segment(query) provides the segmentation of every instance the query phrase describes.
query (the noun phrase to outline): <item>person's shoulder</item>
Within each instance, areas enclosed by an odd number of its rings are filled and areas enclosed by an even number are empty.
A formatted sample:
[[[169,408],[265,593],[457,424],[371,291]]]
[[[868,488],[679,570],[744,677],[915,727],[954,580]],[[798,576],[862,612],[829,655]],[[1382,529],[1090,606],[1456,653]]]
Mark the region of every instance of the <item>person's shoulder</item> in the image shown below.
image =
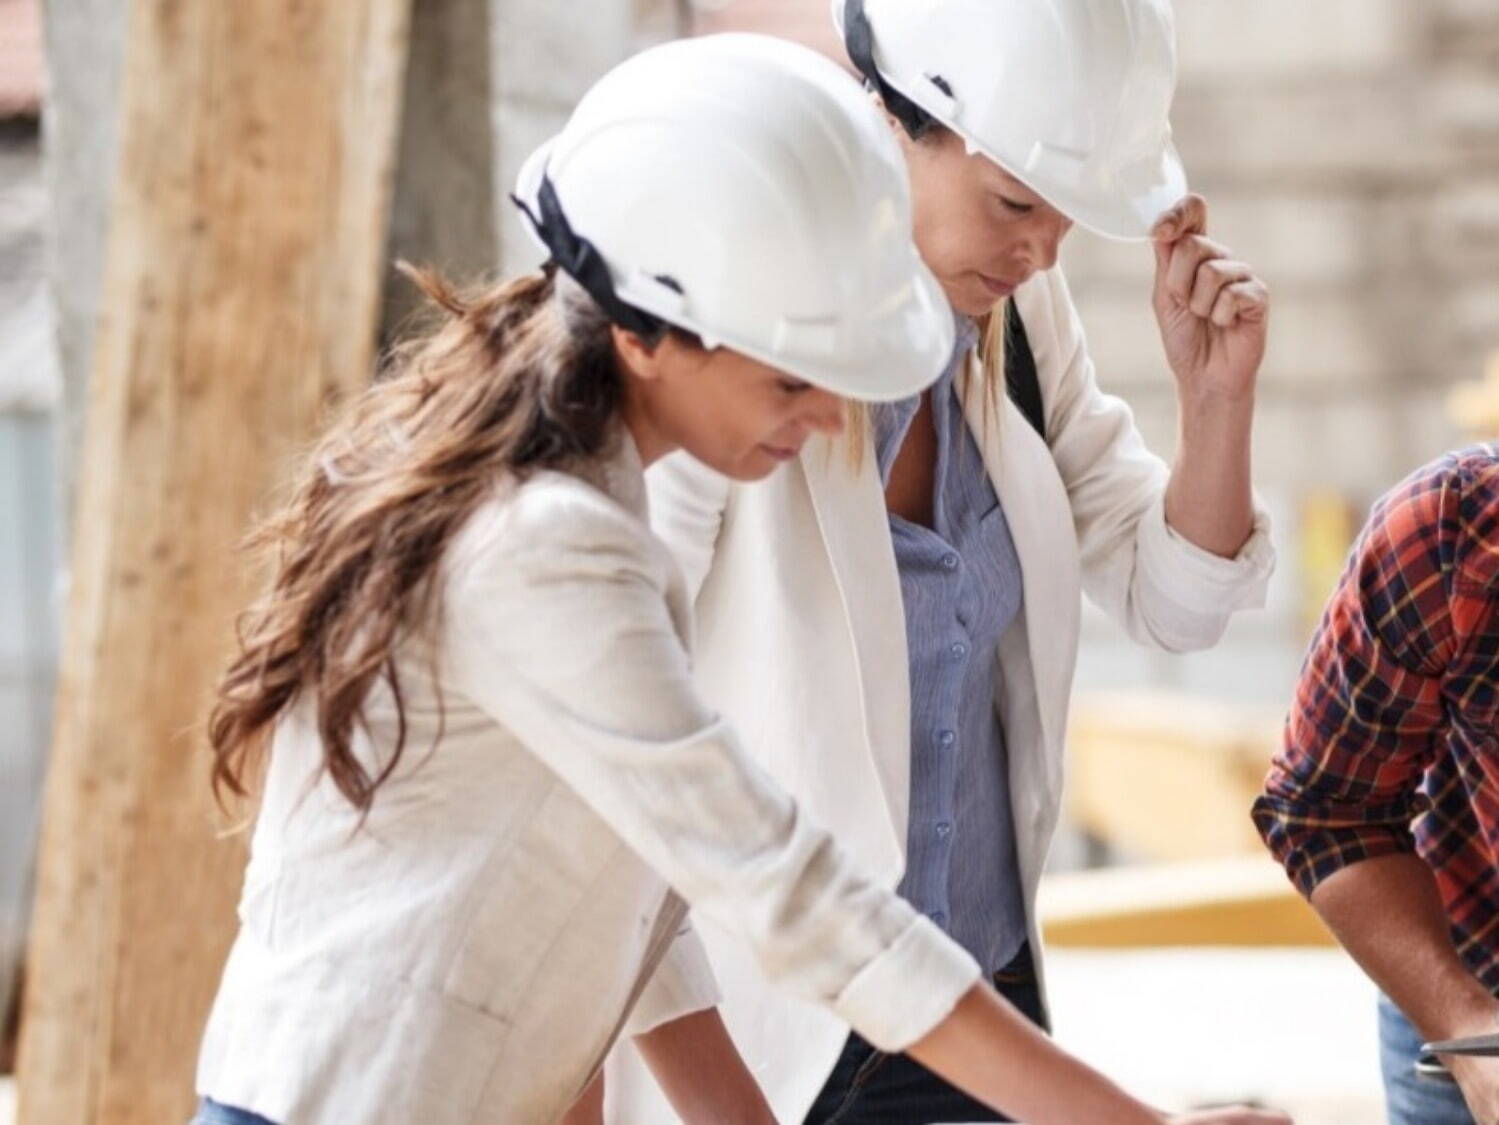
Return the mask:
[[[1374,519],[1388,528],[1391,535],[1461,535],[1465,530],[1463,524],[1484,509],[1494,510],[1499,504],[1499,446],[1484,444],[1448,452],[1413,471],[1382,496],[1375,506]]]
[[[1450,463],[1450,470],[1466,493],[1477,503],[1499,504],[1499,443],[1479,443],[1451,453],[1442,461]]]
[[[1490,597],[1499,597],[1499,443],[1483,443],[1453,453],[1451,471],[1458,496],[1456,534],[1460,542],[1458,562],[1461,580],[1465,585],[1486,591]]]
[[[514,572],[613,569],[651,566],[654,560],[653,537],[645,522],[597,484],[581,475],[548,468],[501,485],[473,511],[453,546],[452,563],[454,574],[508,570]]]
[[[1480,581],[1491,585],[1499,576],[1499,445],[1482,444],[1448,452],[1416,469],[1382,496],[1373,507],[1363,538],[1362,553],[1373,558],[1396,560],[1413,569],[1440,572],[1455,581]]]

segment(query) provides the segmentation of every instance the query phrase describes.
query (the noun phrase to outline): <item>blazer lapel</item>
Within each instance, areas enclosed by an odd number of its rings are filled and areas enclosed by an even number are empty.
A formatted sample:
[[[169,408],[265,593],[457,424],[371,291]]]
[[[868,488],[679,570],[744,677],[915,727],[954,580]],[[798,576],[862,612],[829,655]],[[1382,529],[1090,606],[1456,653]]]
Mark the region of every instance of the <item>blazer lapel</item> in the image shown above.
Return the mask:
[[[1060,757],[1079,616],[1080,571],[1067,494],[1045,443],[1006,396],[997,420],[986,417],[984,380],[976,372],[966,381],[965,412],[1010,527],[1021,566],[1024,594],[1023,609],[1043,741],[1048,752],[1047,777],[1053,787],[1060,785]]]
[[[873,765],[879,779],[891,824],[903,856],[909,803],[909,678],[903,605],[884,499],[872,448],[867,448],[858,469],[851,465],[846,444],[819,437],[807,443],[800,460],[825,547],[847,618],[862,689],[864,729]]]

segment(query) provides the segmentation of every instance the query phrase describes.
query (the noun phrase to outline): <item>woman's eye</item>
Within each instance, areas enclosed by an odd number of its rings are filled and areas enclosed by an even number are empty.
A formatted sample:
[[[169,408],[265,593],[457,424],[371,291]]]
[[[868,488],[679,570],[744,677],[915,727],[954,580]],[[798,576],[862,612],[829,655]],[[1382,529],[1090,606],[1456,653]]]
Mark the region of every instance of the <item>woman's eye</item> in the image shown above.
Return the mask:
[[[1034,205],[1015,200],[1003,195],[995,196],[1004,208],[1013,213],[1022,215],[1030,213],[1033,209]]]
[[[786,394],[797,394],[806,391],[811,385],[803,381],[787,379],[783,379],[778,382],[780,387]]]

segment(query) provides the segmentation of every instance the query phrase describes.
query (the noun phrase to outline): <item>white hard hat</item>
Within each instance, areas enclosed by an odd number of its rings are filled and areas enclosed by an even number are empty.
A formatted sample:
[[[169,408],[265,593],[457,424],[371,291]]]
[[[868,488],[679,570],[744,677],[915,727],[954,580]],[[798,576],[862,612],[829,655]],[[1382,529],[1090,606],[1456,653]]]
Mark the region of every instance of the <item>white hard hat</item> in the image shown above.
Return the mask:
[[[728,34],[675,41],[638,54],[606,74],[584,97],[561,132],[527,159],[518,179],[514,201],[529,215],[532,236],[623,326],[639,332],[664,321],[843,395],[872,402],[909,396],[940,375],[954,344],[954,327],[942,291],[914,248],[907,170],[889,128],[857,84],[835,64],[806,48],[764,36]]]
[[[1170,0],[832,0],[834,18],[855,64],[913,136],[932,118],[963,136],[970,150],[986,155],[1073,220],[1101,234],[1122,239],[1146,238],[1153,223],[1187,192],[1186,176],[1171,138],[1169,112],[1175,84],[1175,48]]]

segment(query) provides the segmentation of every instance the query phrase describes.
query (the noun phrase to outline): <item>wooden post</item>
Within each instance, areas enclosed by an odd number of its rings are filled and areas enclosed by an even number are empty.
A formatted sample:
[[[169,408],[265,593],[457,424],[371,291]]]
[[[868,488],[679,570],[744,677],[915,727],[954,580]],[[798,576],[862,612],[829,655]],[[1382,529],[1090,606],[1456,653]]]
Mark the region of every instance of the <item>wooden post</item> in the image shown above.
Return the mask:
[[[186,1121],[198,1040],[231,934],[244,845],[216,839],[202,727],[205,703],[227,652],[232,619],[251,589],[235,547],[298,448],[312,436],[329,403],[365,382],[371,363],[411,0],[132,1],[122,100],[121,150],[73,546],[69,617],[47,794],[20,1061],[19,1108],[22,1125]]]

